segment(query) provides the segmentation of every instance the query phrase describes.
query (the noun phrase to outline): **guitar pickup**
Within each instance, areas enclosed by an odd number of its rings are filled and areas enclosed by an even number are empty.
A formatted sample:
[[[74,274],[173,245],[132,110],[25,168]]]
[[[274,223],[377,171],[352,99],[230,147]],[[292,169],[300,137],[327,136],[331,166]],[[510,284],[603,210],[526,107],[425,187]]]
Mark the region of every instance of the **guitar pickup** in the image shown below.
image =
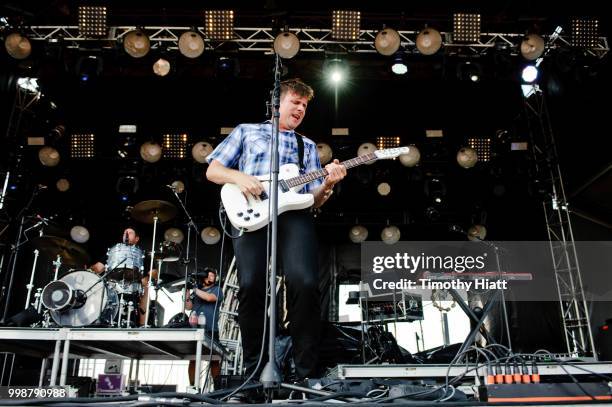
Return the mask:
[[[279,183],[281,191],[284,193],[289,191],[289,187],[286,182],[285,180],[280,180]]]

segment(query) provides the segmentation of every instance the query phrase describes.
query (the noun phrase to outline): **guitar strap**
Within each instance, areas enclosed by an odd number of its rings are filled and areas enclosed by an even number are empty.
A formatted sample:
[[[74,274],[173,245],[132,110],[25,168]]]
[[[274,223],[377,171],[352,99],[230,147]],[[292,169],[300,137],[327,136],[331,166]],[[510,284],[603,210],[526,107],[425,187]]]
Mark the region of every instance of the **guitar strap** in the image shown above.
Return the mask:
[[[304,171],[306,167],[304,161],[304,144],[303,139],[301,135],[294,131],[294,133],[296,140],[298,148],[298,152],[299,166],[302,173]]]

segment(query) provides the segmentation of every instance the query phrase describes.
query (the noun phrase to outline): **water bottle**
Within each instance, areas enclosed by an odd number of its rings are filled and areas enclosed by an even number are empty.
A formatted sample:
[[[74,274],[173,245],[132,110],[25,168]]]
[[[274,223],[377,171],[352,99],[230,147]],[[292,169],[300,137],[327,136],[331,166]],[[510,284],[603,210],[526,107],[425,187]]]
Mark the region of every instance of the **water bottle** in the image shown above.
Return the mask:
[[[195,311],[194,311],[190,314],[189,321],[189,325],[192,327],[196,327],[198,323],[198,317]]]
[[[203,312],[200,312],[199,316],[198,314],[197,322],[198,328],[204,329],[206,324],[206,318]]]

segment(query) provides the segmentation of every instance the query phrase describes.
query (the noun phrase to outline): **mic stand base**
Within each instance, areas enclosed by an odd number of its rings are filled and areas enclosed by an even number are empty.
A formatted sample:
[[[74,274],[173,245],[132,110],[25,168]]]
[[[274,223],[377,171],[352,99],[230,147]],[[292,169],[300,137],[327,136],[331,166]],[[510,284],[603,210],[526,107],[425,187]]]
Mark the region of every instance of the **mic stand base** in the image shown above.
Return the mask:
[[[261,374],[260,379],[260,383],[262,383],[264,390],[278,389],[282,381],[282,376],[278,367],[276,363],[268,361],[265,366]]]

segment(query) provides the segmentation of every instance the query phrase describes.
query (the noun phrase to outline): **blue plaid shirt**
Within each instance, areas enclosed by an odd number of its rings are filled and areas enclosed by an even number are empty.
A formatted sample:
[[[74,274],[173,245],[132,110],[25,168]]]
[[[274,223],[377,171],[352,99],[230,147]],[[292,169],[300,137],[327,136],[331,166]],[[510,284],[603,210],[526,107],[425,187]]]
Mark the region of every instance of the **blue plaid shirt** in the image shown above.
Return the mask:
[[[251,176],[259,176],[269,174],[271,165],[270,144],[272,127],[271,121],[255,124],[240,124],[223,140],[207,158],[208,163],[216,160],[226,167],[236,169]],[[299,165],[298,147],[294,131],[279,131],[279,165],[290,164],[288,163]],[[305,170],[299,173],[304,174],[321,169],[321,166],[316,145],[312,140],[303,136],[304,146],[304,158]],[[318,179],[304,186],[300,192],[311,193],[323,183],[323,179]]]

